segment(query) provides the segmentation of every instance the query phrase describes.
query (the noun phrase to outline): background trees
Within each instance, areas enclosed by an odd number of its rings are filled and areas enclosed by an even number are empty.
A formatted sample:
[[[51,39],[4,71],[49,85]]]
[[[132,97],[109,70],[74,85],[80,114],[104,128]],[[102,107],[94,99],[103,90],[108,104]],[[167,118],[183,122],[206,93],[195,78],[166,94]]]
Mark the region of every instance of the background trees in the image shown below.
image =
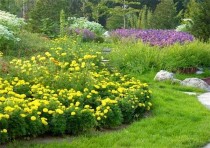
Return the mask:
[[[210,2],[209,0],[205,0],[201,2],[194,0],[190,0],[190,2],[188,4],[187,9],[185,15],[185,17],[191,18],[193,22],[192,26],[189,31],[196,37],[204,41],[208,41],[210,37]]]
[[[24,18],[25,18],[27,23],[28,23],[27,28],[34,32],[43,33],[51,37],[58,35],[59,31],[59,15],[61,10],[63,10],[66,17],[86,17],[90,21],[94,21],[99,23],[107,29],[125,28],[158,29],[175,29],[179,24],[183,18],[191,18],[194,22],[194,23],[190,32],[198,38],[206,41],[209,37],[209,25],[209,21],[210,1],[206,0],[0,0],[0,10],[3,10]]]
[[[153,14],[152,20],[151,22],[151,26],[152,28],[161,29],[174,29],[178,24],[177,13],[176,8],[174,4],[173,0],[162,0],[157,6]]]

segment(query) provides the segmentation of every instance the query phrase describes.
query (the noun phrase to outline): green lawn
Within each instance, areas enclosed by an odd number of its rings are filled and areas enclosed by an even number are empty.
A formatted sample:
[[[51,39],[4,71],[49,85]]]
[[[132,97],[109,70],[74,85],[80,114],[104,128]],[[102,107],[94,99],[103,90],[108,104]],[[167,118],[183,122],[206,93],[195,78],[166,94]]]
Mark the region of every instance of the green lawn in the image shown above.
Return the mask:
[[[166,82],[153,82],[154,73],[136,76],[141,80],[149,82],[151,90],[153,91],[153,104],[154,104],[152,112],[149,116],[133,123],[125,128],[109,132],[99,132],[93,131],[87,134],[81,135],[77,137],[67,138],[58,142],[54,141],[53,140],[47,143],[43,143],[42,141],[17,141],[9,144],[9,147],[16,147],[57,148],[74,147],[80,148],[85,147],[85,148],[108,147],[139,147],[150,148],[157,147],[164,148],[179,147],[186,148],[184,147],[194,148],[201,147],[210,142],[210,111],[200,104],[195,96],[190,96],[182,92],[185,91],[199,91],[192,88],[186,88],[178,85],[174,85]]]

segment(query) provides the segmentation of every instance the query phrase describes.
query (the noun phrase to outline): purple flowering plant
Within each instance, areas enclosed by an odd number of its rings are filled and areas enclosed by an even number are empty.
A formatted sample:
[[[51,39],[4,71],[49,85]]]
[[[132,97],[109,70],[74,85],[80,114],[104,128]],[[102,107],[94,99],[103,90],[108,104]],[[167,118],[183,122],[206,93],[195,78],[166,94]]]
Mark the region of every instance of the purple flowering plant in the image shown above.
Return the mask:
[[[81,29],[77,28],[75,29],[69,29],[69,35],[77,35],[81,36],[82,40],[82,41],[86,42],[91,41],[93,41],[96,37],[95,33],[91,31],[88,29]]]
[[[142,42],[149,44],[153,46],[158,46],[162,47],[172,45],[176,43],[184,44],[184,43],[188,42],[192,42],[194,39],[194,37],[188,33],[184,32],[178,32],[174,30],[150,30],[132,29],[117,29],[111,32],[111,37],[120,39],[125,38],[133,38],[142,40]]]

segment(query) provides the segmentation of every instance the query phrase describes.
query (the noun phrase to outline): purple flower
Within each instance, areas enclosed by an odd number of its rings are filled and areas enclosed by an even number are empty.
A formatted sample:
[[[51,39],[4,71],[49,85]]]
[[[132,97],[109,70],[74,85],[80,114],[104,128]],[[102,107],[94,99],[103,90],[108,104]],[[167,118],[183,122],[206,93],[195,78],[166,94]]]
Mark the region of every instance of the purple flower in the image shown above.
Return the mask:
[[[139,39],[143,41],[144,43],[148,43],[153,46],[162,46],[160,47],[172,45],[176,43],[178,43],[182,44],[186,42],[190,42],[194,40],[194,37],[188,33],[184,32],[177,32],[174,30],[149,30],[131,29],[118,29],[116,30],[111,32],[111,37],[116,37],[120,39],[123,38],[134,37],[135,39]]]

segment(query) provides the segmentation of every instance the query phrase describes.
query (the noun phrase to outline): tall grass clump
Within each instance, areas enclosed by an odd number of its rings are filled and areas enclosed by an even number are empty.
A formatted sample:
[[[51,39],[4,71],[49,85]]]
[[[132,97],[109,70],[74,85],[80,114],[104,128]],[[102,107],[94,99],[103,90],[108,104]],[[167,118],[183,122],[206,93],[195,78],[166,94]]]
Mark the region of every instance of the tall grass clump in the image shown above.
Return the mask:
[[[195,42],[190,42],[192,43],[182,45],[176,44],[172,46],[161,49],[162,61],[162,68],[169,70],[176,70],[181,68],[185,68],[196,67],[194,68],[201,67],[210,67],[210,44],[197,41],[193,41]]]
[[[116,67],[121,70],[126,72],[143,73],[152,69],[160,69],[162,64],[161,63],[160,59],[161,53],[159,48],[157,47],[152,47],[148,45],[141,42],[127,42],[127,43],[122,41],[122,42],[115,43],[115,47],[113,47],[113,49],[109,57],[110,57],[111,63],[114,67]]]
[[[143,43],[139,41],[132,42],[128,41],[126,42],[122,40],[117,42],[116,41],[110,56],[111,64],[121,70],[121,71],[143,73],[151,70],[155,70],[157,71],[162,69],[176,72],[181,68],[189,68],[194,67],[192,68],[205,67],[210,67],[210,44],[196,41],[190,43],[182,44],[182,45],[177,43],[173,45],[164,47],[153,46]]]

